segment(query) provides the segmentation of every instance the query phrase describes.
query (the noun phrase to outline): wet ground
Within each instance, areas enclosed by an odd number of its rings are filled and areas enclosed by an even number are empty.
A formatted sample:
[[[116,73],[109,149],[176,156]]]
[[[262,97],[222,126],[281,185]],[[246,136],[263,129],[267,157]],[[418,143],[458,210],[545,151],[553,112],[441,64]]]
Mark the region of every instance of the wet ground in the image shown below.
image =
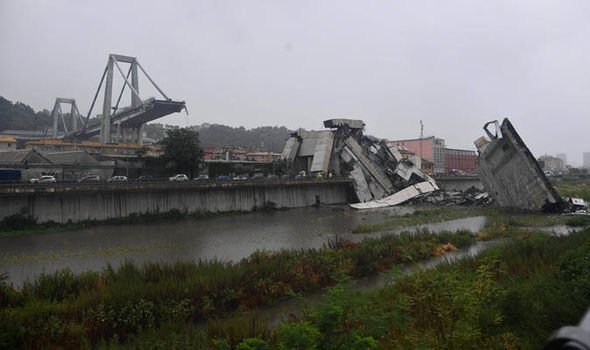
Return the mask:
[[[405,206],[362,211],[356,211],[344,206],[304,208],[282,211],[260,212],[219,216],[206,219],[183,220],[174,222],[125,225],[103,225],[78,230],[35,235],[24,235],[0,237],[0,273],[8,273],[10,282],[17,286],[43,272],[49,273],[66,267],[75,272],[90,270],[101,270],[109,264],[116,267],[128,259],[139,263],[151,261],[158,262],[173,262],[181,260],[207,260],[214,259],[238,261],[257,250],[267,250],[319,248],[337,239],[359,241],[366,237],[374,237],[404,231],[413,231],[426,228],[433,232],[466,229],[475,232],[484,227],[487,218],[480,216],[366,234],[351,234],[351,228],[362,223],[378,223],[391,220],[398,216],[414,212],[417,208]]]

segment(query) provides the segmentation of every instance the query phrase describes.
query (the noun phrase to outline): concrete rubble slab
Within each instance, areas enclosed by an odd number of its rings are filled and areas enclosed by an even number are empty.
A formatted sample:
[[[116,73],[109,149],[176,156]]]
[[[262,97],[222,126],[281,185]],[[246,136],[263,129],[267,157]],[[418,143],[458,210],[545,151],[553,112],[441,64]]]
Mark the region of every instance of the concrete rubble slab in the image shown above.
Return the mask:
[[[563,200],[545,176],[541,168],[509,120],[505,118],[501,125],[496,121],[486,123],[484,127],[487,137],[481,137],[475,141],[479,154],[477,165],[479,177],[486,190],[499,206],[529,210],[552,212],[562,212],[566,206]],[[495,126],[494,130],[489,130],[490,126]]]
[[[385,207],[398,205],[424,194],[436,191],[438,188],[435,183],[433,183],[426,181],[405,188],[385,198],[368,202],[362,203],[351,204],[350,206],[355,209],[366,209],[381,208]]]

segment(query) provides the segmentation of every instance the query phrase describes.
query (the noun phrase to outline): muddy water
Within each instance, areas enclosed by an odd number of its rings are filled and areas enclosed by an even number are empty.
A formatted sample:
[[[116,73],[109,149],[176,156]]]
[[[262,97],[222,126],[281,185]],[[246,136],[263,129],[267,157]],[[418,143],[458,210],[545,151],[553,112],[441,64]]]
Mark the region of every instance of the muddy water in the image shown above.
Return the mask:
[[[101,270],[109,264],[116,267],[126,260],[132,260],[138,263],[147,262],[172,262],[183,260],[215,259],[237,261],[260,249],[270,250],[318,248],[336,239],[360,240],[368,236],[381,236],[386,232],[378,232],[363,236],[350,233],[352,228],[361,223],[379,223],[415,211],[413,207],[406,206],[366,211],[353,211],[346,207],[303,208],[286,211],[264,212],[213,217],[208,219],[178,221],[174,222],[125,225],[104,225],[79,230],[36,235],[0,237],[0,273],[8,273],[10,282],[17,286],[43,272],[50,272],[67,267],[76,272],[88,270]],[[410,231],[426,228],[434,232],[463,229],[478,231],[485,225],[485,217],[472,217],[402,229]],[[388,234],[402,230],[387,230]]]

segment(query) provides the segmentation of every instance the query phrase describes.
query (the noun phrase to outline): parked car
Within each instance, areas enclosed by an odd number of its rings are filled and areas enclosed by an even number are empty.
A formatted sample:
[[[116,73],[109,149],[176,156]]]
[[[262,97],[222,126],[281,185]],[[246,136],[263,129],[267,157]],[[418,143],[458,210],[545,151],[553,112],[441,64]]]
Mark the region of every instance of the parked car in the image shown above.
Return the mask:
[[[207,175],[201,174],[203,175],[200,175],[196,178],[193,179],[196,181],[204,181],[209,180],[209,176]]]
[[[137,178],[138,183],[139,182],[148,182],[156,180],[151,176],[149,175],[143,175]]]
[[[268,180],[275,180],[279,179],[278,175],[273,174],[269,174],[267,177]]]
[[[233,179],[229,176],[225,175],[221,175],[217,177],[217,180],[220,181],[230,181]]]
[[[233,180],[248,180],[248,176],[246,175],[238,175],[234,177]]]
[[[187,175],[183,174],[176,174],[176,175],[169,178],[169,181],[188,181],[188,179]]]
[[[44,175],[39,178],[38,183],[42,184],[43,183],[56,183],[56,179],[54,176],[48,175]]]
[[[121,183],[128,182],[128,180],[126,176],[113,176],[107,181],[110,182],[117,183]]]
[[[39,179],[37,178],[32,178],[28,181],[32,184],[37,184],[39,181]]]
[[[100,177],[97,175],[88,175],[83,177],[78,180],[79,183],[98,182],[100,182]]]

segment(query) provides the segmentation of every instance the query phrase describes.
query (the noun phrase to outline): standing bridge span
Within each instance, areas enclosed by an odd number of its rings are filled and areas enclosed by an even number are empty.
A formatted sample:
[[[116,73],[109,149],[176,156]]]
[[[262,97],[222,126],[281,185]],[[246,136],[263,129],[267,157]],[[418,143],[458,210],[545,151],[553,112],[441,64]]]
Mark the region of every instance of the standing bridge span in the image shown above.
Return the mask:
[[[126,56],[114,54],[110,54],[101,79],[88,113],[85,117],[79,114],[75,99],[57,98],[52,112],[54,129],[53,137],[57,139],[57,129],[60,119],[65,132],[64,139],[79,141],[86,140],[99,134],[101,143],[131,143],[142,144],[143,127],[146,123],[171,114],[186,110],[185,102],[173,100],[167,96],[153,80],[135,57]],[[139,92],[140,88],[139,81],[140,71],[162,97],[142,99]],[[103,85],[103,108],[98,121],[90,119]],[[113,106],[113,84],[115,70],[123,80],[122,87]],[[69,120],[69,128],[60,108],[62,103],[71,104],[71,116]],[[132,103],[128,106],[119,106],[126,90],[130,93]],[[121,67],[120,63],[129,65],[126,75]]]

